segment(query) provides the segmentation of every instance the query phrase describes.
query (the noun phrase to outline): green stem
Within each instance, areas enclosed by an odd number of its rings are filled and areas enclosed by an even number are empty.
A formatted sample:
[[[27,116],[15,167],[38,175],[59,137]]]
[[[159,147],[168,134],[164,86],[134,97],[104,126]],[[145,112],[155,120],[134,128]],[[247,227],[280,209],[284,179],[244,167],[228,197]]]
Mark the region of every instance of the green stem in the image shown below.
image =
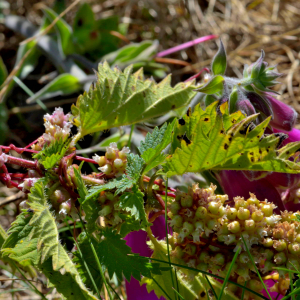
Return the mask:
[[[168,227],[167,206],[167,202],[168,184],[168,179],[167,177],[166,183],[166,187],[165,204],[165,221],[166,239],[167,247],[168,259],[169,263],[171,263],[170,256],[169,244],[168,235]],[[171,267],[170,272],[172,282],[172,286],[175,287],[174,282],[174,280],[172,271],[173,267],[172,269]],[[175,295],[175,299],[178,299],[178,297],[176,293],[174,291]],[[156,178],[154,178],[153,183],[155,179]]]
[[[84,230],[86,233],[95,259],[100,273],[100,275],[102,279],[107,290],[107,292],[109,296],[110,300],[112,300],[112,297],[109,290],[109,286],[108,285],[102,269],[102,267],[95,249],[90,237],[89,233],[86,230],[80,214],[80,212],[79,211],[78,215],[83,226]]]
[[[14,263],[13,263],[15,268],[17,269],[19,273],[23,276],[26,281],[36,292],[38,294],[43,298],[41,299],[47,300],[47,298],[34,286],[36,285],[34,285],[28,280],[27,279],[25,275],[18,266]]]
[[[98,294],[99,299],[101,299],[101,297],[99,289],[98,289],[96,284],[91,273],[87,264],[83,256],[78,243],[74,236],[73,236],[73,240],[75,243],[77,247],[77,249],[81,258],[86,269],[90,279],[91,280],[95,290],[97,291],[97,296]],[[69,229],[72,235],[74,234],[73,233],[68,222],[65,222]]]
[[[136,125],[132,124],[131,127],[130,136],[129,134],[128,144],[127,144],[130,149],[132,136],[134,130],[134,126]]]
[[[249,256],[252,263],[261,282],[270,300],[271,299],[272,299],[267,288],[266,287],[257,268],[253,258],[249,250],[245,240],[242,234],[241,236],[247,251],[248,256]]]
[[[18,77],[14,76],[13,79],[30,97],[34,95],[34,93],[21,81]],[[50,112],[48,108],[46,106],[41,100],[37,99],[36,101],[39,106],[45,111],[49,113]]]

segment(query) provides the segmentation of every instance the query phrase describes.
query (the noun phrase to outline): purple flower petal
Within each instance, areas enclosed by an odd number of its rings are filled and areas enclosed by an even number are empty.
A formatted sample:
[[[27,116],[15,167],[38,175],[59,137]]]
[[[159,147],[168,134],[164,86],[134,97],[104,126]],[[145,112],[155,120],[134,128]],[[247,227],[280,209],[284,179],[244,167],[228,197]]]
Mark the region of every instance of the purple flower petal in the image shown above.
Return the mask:
[[[295,128],[294,127],[291,131],[287,131],[279,130],[275,128],[273,129],[274,133],[283,132],[287,134],[288,136],[288,137],[285,141],[284,139],[283,145],[285,145],[292,142],[300,141],[300,130],[299,130]]]
[[[231,199],[237,196],[244,197],[246,200],[249,196],[249,192],[254,193],[258,199],[262,201],[266,199],[269,201],[274,203],[277,207],[277,212],[286,210],[280,196],[280,195],[276,188],[268,181],[265,178],[253,181],[248,180],[241,171],[221,171],[217,176],[218,180],[222,187],[224,191],[229,197]]]
[[[264,281],[265,284],[268,289],[269,290],[271,290],[270,289],[276,282],[274,280],[270,279]],[[270,295],[272,299],[277,299],[279,300],[283,298],[283,296],[279,294],[279,297],[277,292],[271,292],[269,291]],[[263,289],[262,293],[263,295],[264,296],[268,298],[268,296],[265,290]]]
[[[147,234],[145,231],[140,230],[140,231],[131,232],[125,237],[126,243],[131,248],[133,253],[137,253],[142,256],[146,256],[150,257],[152,255],[152,251],[146,243],[148,239]],[[140,286],[140,282],[132,277],[131,278],[130,282],[126,281],[127,300],[158,300],[158,298],[152,290],[149,294],[146,288],[146,284]],[[159,216],[153,223],[151,228],[152,232],[157,239],[161,239],[165,237],[165,221],[164,216]],[[164,300],[166,298],[161,297],[160,300]]]
[[[286,104],[272,97],[270,93],[265,93],[265,98],[268,99],[271,104],[274,118],[271,120],[270,125],[273,127],[286,131],[291,131],[296,122],[297,118],[297,113],[293,108]]]

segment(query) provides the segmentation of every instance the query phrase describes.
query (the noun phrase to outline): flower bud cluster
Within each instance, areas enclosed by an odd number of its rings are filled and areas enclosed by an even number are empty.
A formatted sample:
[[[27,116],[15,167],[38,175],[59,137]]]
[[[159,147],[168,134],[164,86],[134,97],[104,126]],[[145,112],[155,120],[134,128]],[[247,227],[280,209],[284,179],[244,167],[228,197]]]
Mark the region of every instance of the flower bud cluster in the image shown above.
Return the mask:
[[[112,226],[118,230],[119,230],[124,221],[120,216],[123,215],[127,215],[128,213],[124,211],[123,211],[118,207],[119,197],[120,196],[115,196],[112,192],[104,191],[99,195],[98,202],[100,203],[101,209],[98,213],[100,217],[103,217],[105,222],[106,226]]]
[[[96,155],[92,157],[99,165],[99,170],[105,174],[107,176],[113,177],[117,177],[123,174],[125,171],[127,163],[127,155],[130,151],[128,147],[124,147],[121,151],[118,148],[116,143],[110,143],[109,147],[106,147],[106,151],[105,156],[100,156]]]
[[[70,115],[69,113],[65,115],[63,112],[63,109],[59,107],[60,108],[55,108],[55,110],[52,115],[48,114],[44,115],[44,119],[45,133],[38,139],[38,143],[32,145],[32,149],[38,151],[42,150],[42,149],[45,145],[49,145],[52,141],[60,139],[64,140],[68,137],[69,137],[71,131],[72,123],[68,121],[70,119]]]
[[[175,200],[168,206],[170,223],[174,233],[170,243],[172,247],[172,257],[177,263],[184,264],[205,271],[209,271],[215,274],[225,277],[235,253],[240,248],[240,252],[231,271],[230,279],[241,284],[247,283],[248,287],[258,292],[263,290],[251,260],[247,252],[248,248],[258,269],[262,274],[267,275],[274,271],[273,267],[278,266],[291,269],[293,264],[296,268],[300,268],[299,262],[300,254],[300,223],[296,221],[296,214],[285,211],[278,215],[274,214],[275,205],[266,201],[259,201],[253,193],[247,200],[235,196],[232,207],[226,204],[228,197],[224,195],[214,195],[215,186],[205,189],[201,189],[196,185],[186,193],[177,191]],[[280,278],[285,278],[286,273],[279,271]],[[232,287],[238,295],[242,291]],[[190,272],[183,271],[189,276],[195,276]]]

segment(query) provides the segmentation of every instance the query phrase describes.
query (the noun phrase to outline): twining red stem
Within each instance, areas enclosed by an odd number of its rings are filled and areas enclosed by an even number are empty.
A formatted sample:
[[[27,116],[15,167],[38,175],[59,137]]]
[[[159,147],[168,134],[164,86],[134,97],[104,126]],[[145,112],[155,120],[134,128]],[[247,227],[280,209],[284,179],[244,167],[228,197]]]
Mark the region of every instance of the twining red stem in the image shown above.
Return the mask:
[[[167,192],[167,196],[175,198],[176,197],[175,193],[171,192]],[[164,191],[155,190],[157,191],[155,192],[161,195],[166,195],[166,192]]]
[[[199,72],[196,74],[192,76],[183,82],[187,82],[191,81],[196,78],[200,76],[201,75],[203,71],[205,71],[209,73],[210,73],[210,70],[209,69],[205,67],[206,68],[204,68]]]
[[[18,158],[10,155],[6,155],[7,159],[7,163],[8,163],[20,166],[26,168],[30,169],[34,169],[37,170],[38,168],[38,167],[35,161],[32,161],[21,158]]]
[[[161,205],[164,210],[165,208],[165,203],[161,196],[155,192],[157,192],[158,191],[153,191],[153,193],[155,197]]]
[[[149,222],[152,222],[150,223],[154,222],[155,219],[161,215],[164,215],[165,214],[165,210],[163,210],[156,212],[149,220]]]

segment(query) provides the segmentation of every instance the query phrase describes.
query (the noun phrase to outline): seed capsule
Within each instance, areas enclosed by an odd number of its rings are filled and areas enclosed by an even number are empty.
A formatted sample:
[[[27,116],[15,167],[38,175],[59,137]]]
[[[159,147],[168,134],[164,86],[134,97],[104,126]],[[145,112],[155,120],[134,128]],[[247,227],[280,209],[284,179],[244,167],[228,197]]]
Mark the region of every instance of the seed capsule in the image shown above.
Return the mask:
[[[170,208],[170,212],[171,210],[172,214],[177,214],[178,212],[181,208],[180,204],[179,203],[175,201],[176,202],[171,203]]]
[[[114,164],[115,168],[120,169],[124,166],[122,159],[118,158],[114,160]]]
[[[254,213],[253,211],[251,218],[252,216],[252,218],[255,222],[259,222],[264,218],[264,214],[260,211],[255,211]]]
[[[212,201],[212,202],[209,203],[208,206],[209,211],[213,214],[218,214],[220,205],[220,203]]]
[[[273,209],[272,205],[268,204],[266,204],[262,206],[261,210],[266,217],[270,217],[273,213]]]
[[[237,214],[237,209],[235,208],[228,207],[226,210],[226,214],[228,219],[230,220],[234,220],[236,218]]]
[[[182,226],[183,218],[179,215],[175,215],[171,221],[170,224],[170,226],[175,226],[180,227]]]
[[[228,227],[229,231],[233,232],[231,233],[236,233],[240,231],[240,223],[238,221],[234,221],[230,223],[229,222]]]
[[[274,262],[278,265],[285,263],[287,259],[285,254],[283,253],[285,252],[278,252],[280,253],[276,253],[274,257]]]
[[[288,249],[291,254],[294,254],[299,255],[300,253],[300,244],[295,242],[293,243],[292,243],[288,245]]]
[[[247,209],[240,207],[237,213],[237,217],[241,220],[245,220],[249,218],[250,214],[250,211]]]
[[[277,250],[279,252],[280,252],[286,249],[287,247],[286,242],[284,240],[280,240],[278,241],[274,241],[273,246],[273,248]]]
[[[198,219],[204,219],[206,217],[207,213],[207,211],[205,207],[201,206],[199,207],[198,207],[195,214]]]
[[[104,174],[108,175],[112,172],[112,168],[110,164],[108,164],[104,165],[105,166],[99,168],[99,170],[103,172]]]
[[[252,230],[254,229],[256,224],[255,225],[255,221],[250,219],[251,220],[246,220],[245,223],[245,229],[248,230]]]
[[[193,198],[189,195],[183,195],[181,198],[181,206],[185,208],[189,208],[192,207],[193,203]]]
[[[272,247],[273,245],[273,240],[270,238],[265,238],[262,243],[265,247]]]

